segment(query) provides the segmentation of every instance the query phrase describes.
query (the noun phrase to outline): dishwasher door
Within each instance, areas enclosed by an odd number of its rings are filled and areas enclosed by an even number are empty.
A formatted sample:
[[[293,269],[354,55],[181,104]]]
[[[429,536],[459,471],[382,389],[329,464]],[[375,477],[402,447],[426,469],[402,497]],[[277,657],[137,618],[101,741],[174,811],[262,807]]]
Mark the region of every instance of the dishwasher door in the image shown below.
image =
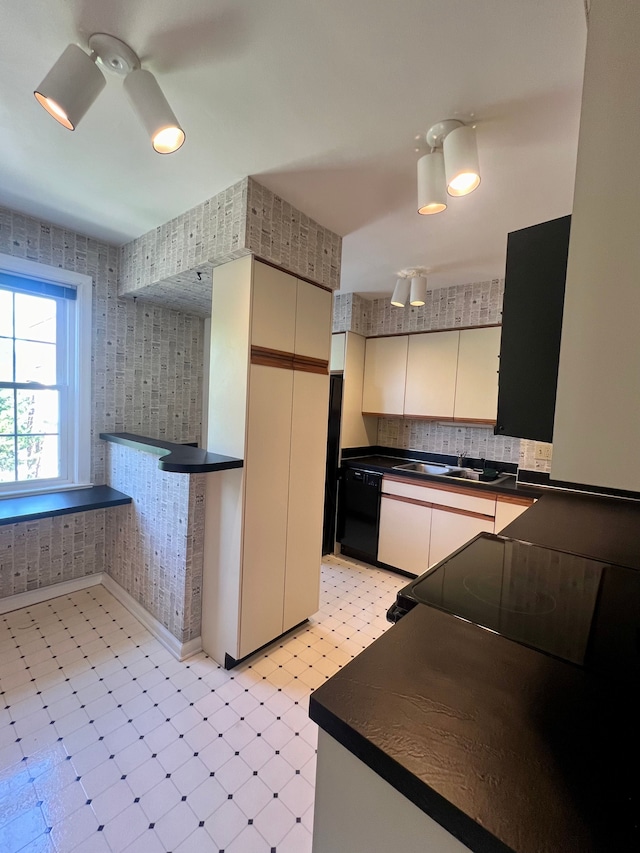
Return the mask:
[[[338,532],[337,539],[341,545],[341,553],[372,563],[377,561],[382,474],[346,468],[340,481],[338,519]]]

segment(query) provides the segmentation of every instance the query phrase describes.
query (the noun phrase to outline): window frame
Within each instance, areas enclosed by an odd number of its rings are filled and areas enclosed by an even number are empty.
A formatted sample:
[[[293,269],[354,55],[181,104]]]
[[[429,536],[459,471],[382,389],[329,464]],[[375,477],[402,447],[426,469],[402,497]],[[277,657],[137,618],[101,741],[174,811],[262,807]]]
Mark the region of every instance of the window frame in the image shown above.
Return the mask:
[[[0,484],[0,498],[31,495],[91,486],[91,356],[92,278],[87,275],[5,254],[0,254],[0,271],[14,276],[34,279],[62,286],[74,287],[76,291],[76,300],[67,302],[66,311],[66,326],[68,335],[66,345],[58,349],[68,360],[69,393],[62,409],[66,409],[66,440],[60,447],[60,458],[66,461],[66,477],[46,480],[23,481]]]

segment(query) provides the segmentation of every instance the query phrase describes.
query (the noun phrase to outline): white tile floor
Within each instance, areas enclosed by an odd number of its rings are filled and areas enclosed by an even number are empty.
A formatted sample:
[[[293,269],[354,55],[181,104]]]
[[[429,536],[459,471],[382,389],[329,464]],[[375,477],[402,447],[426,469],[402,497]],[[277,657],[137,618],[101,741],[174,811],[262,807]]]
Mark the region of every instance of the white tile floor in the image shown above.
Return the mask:
[[[386,629],[385,612],[404,582],[401,576],[331,557],[323,566],[321,609],[308,624],[229,673],[202,653],[180,664],[101,586],[0,616],[0,852],[5,853],[295,853],[309,853],[311,846],[317,729],[307,716],[309,693]]]

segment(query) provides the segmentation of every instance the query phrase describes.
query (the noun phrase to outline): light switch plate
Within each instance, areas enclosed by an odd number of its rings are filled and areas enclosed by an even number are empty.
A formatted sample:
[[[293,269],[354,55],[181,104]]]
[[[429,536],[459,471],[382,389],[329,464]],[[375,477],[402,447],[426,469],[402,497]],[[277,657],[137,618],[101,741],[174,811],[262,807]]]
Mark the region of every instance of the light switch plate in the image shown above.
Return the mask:
[[[552,445],[547,443],[537,442],[535,449],[535,459],[539,460],[543,460],[550,461],[552,458]]]

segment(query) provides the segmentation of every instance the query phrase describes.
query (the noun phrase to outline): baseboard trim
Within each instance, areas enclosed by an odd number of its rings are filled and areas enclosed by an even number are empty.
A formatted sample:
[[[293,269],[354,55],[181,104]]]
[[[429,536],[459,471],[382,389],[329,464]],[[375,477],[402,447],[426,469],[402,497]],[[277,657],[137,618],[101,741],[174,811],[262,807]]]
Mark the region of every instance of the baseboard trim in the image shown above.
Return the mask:
[[[201,636],[182,644],[160,621],[154,617],[108,574],[101,572],[93,575],[61,582],[10,596],[0,600],[0,615],[19,609],[32,606],[54,598],[68,595],[101,584],[178,660],[182,661],[196,654],[202,650]]]
[[[181,643],[161,622],[154,617],[119,584],[109,575],[105,573],[102,580],[103,585],[132,615],[136,617],[163,646],[180,661],[184,660],[202,650],[201,637],[196,638],[185,643]]]
[[[0,615],[19,609],[32,606],[57,597],[68,595],[87,588],[103,583],[104,573],[100,572],[95,574],[50,585],[36,589],[30,590],[7,597],[0,600]]]

